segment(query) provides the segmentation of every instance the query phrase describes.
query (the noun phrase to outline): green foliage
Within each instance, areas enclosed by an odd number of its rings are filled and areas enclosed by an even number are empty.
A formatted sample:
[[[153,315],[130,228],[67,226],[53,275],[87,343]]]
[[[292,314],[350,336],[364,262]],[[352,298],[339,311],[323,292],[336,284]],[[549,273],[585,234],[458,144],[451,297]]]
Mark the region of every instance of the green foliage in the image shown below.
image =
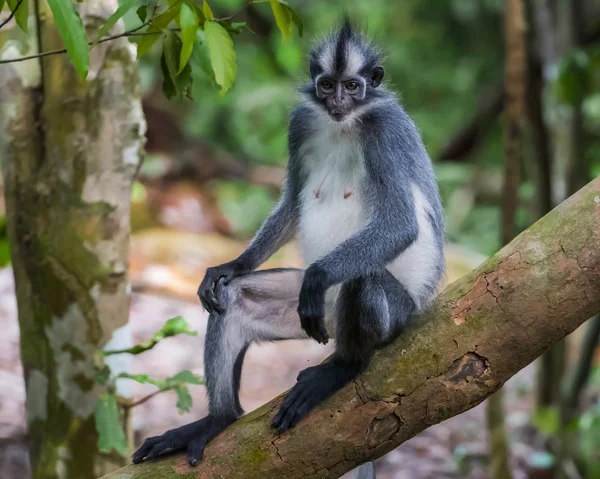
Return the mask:
[[[117,404],[117,399],[114,394],[104,393],[97,400],[95,411],[95,418],[96,428],[99,434],[98,443],[98,448],[104,452],[110,452],[113,450],[125,457],[128,452],[128,446],[126,437],[122,426],[120,413]]]
[[[121,354],[125,353],[137,355],[155,347],[160,341],[166,338],[182,334],[193,336],[197,336],[196,332],[191,330],[188,322],[180,316],[168,320],[165,324],[151,339],[140,344],[124,350],[112,350],[104,351],[104,356],[108,356],[116,354]]]
[[[281,0],[270,0],[271,8],[276,21],[277,26],[281,33],[284,40],[289,40],[292,36],[292,23],[296,24],[300,36],[302,36],[303,26],[301,19],[295,11],[285,2]]]
[[[155,379],[151,378],[147,375],[132,375],[125,373],[120,374],[118,378],[130,379],[142,384],[151,384],[155,386],[161,391],[173,391],[177,394],[178,400],[175,406],[182,412],[189,412],[192,405],[192,398],[186,384],[191,384],[200,385],[204,384],[204,380],[200,377],[186,370],[180,372],[171,378],[161,379]]]
[[[6,0],[10,11],[14,13],[14,17],[16,22],[19,27],[23,32],[28,33],[28,26],[29,4],[29,0]]]
[[[208,49],[210,61],[213,69],[216,83],[221,87],[221,93],[226,93],[231,87],[235,79],[237,68],[235,51],[233,47],[233,42],[227,30],[217,23],[211,22],[207,22],[204,29],[206,42]]]
[[[63,41],[68,54],[79,75],[82,79],[86,79],[89,68],[89,55],[85,28],[71,0],[47,0],[52,12],[56,26]]]
[[[188,63],[184,63],[180,74],[179,71],[179,61],[182,55],[182,51],[183,45],[178,35],[172,31],[168,31],[165,41],[163,43],[163,54],[161,58],[161,67],[163,74],[163,91],[166,97],[170,99],[177,95],[188,95],[193,81],[191,71],[191,65]]]
[[[190,58],[196,39],[196,35],[199,23],[199,19],[194,8],[190,7],[187,3],[183,3],[181,7],[179,23],[180,23],[181,31],[182,46],[180,55],[178,75],[182,72]]]

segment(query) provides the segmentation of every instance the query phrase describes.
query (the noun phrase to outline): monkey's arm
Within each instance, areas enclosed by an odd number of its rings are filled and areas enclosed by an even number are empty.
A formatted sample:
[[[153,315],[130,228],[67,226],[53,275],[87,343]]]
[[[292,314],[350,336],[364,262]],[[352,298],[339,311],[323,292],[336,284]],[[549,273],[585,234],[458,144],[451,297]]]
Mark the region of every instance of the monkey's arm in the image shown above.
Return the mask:
[[[204,278],[198,290],[198,294],[203,305],[208,311],[220,311],[220,306],[215,294],[215,287],[219,280],[224,279],[226,284],[235,277],[252,271],[258,267],[294,236],[298,223],[298,197],[301,186],[300,170],[298,152],[304,136],[303,132],[298,127],[300,111],[296,110],[292,114],[290,123],[288,140],[289,148],[289,157],[286,184],[280,202],[261,227],[247,248],[239,257],[232,261],[215,267],[208,268]]]
[[[407,132],[415,134],[403,139],[404,145],[399,145],[398,141],[386,142],[378,138],[372,138],[364,152],[367,171],[371,186],[369,191],[372,208],[370,221],[364,228],[343,242],[326,255],[309,266],[305,273],[299,299],[298,311],[303,326],[309,335],[319,342],[327,343],[328,337],[323,324],[325,292],[330,286],[355,279],[381,270],[404,251],[417,239],[419,231],[410,179],[403,164],[407,161],[414,161],[408,155],[427,155],[415,130]],[[315,336],[308,331],[316,332]]]

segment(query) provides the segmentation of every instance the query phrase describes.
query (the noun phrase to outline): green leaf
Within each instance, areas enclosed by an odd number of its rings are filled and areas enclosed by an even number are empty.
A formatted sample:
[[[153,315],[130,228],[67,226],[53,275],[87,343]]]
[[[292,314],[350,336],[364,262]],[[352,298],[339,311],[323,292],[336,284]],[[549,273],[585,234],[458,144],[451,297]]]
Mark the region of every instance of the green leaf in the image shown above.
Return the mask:
[[[130,0],[122,4],[119,7],[109,18],[105,24],[101,27],[97,34],[97,41],[101,39],[117,22],[120,19],[130,10],[138,5],[138,0]]]
[[[168,379],[167,382],[172,383],[186,383],[200,385],[204,384],[204,380],[199,376],[195,374],[188,370],[185,370],[178,373],[173,377]]]
[[[237,22],[221,21],[223,22],[219,22],[229,33],[233,33],[237,34],[241,33],[244,29],[246,29],[250,30],[246,22]]]
[[[97,400],[95,411],[95,418],[96,428],[99,434],[98,443],[98,448],[105,453],[114,450],[123,456],[127,456],[127,440],[121,424],[121,420],[117,405],[117,398],[112,394],[104,393]]]
[[[180,22],[182,46],[180,56],[178,74],[184,69],[192,53],[198,27],[199,20],[194,9],[190,7],[187,3],[183,3],[181,7],[180,16]]]
[[[291,19],[296,26],[297,27],[299,36],[302,37],[303,31],[303,22],[301,18],[295,10],[286,2],[282,0],[279,0],[279,4],[280,2],[288,11],[291,17]]]
[[[207,1],[205,0],[204,0],[202,9],[205,19],[209,21],[212,21],[214,17],[211,9]]]
[[[191,410],[192,402],[192,398],[190,393],[187,387],[182,385],[175,388],[176,393],[178,398],[176,405],[180,412],[188,412]]]
[[[163,47],[163,52],[161,56],[161,69],[163,76],[163,82],[162,84],[163,92],[167,99],[170,99],[176,96],[177,92],[175,85],[168,67],[165,52]]]
[[[210,62],[214,73],[216,82],[221,88],[222,95],[229,90],[233,84],[236,74],[236,56],[232,40],[229,34],[220,24],[213,22],[207,22],[205,25],[205,38],[209,53]]]
[[[165,338],[177,335],[184,334],[192,336],[197,336],[196,332],[190,329],[190,326],[185,319],[180,316],[169,319],[165,324],[151,339],[140,344],[124,350],[111,350],[103,351],[104,356],[127,353],[130,354],[139,354],[153,348],[159,342]]]
[[[291,14],[289,8],[278,0],[270,0],[270,5],[276,21],[277,26],[281,33],[284,40],[290,39],[292,35],[292,27]]]
[[[147,7],[148,6],[144,5],[140,7],[136,10],[136,14],[137,13],[139,19],[143,22],[147,21],[146,20],[147,14]]]
[[[5,0],[0,0],[0,13],[2,12],[5,2]]]
[[[29,0],[24,0],[19,3],[19,0],[7,0],[7,3],[11,12],[15,12],[14,17],[17,24],[25,33],[28,33]]]
[[[196,65],[198,65],[210,80],[213,85],[217,85],[214,79],[214,73],[210,61],[210,55],[206,43],[204,30],[198,29],[196,36],[196,40],[192,55],[192,59]]]
[[[181,57],[182,43],[176,32],[169,31],[163,45],[163,56],[165,60],[165,64],[171,79],[171,85],[167,82],[163,86],[163,90],[169,99],[176,94],[187,95],[192,85],[193,79],[191,73],[191,67],[189,63],[185,64],[183,70],[179,74],[178,64]],[[164,66],[162,64],[163,71],[164,76]],[[172,86],[174,88],[174,94]]]
[[[85,29],[79,15],[75,9],[71,0],[47,0],[54,17],[54,21],[67,50],[68,55],[76,69],[82,79],[86,79],[89,68],[89,60],[87,40]]]
[[[152,47],[161,36],[160,32],[168,27],[171,22],[179,15],[180,9],[179,10],[180,4],[178,4],[168,9],[154,18],[145,33],[154,33],[151,35],[140,35],[138,40],[136,41],[138,48],[137,57],[139,58],[149,52]]]

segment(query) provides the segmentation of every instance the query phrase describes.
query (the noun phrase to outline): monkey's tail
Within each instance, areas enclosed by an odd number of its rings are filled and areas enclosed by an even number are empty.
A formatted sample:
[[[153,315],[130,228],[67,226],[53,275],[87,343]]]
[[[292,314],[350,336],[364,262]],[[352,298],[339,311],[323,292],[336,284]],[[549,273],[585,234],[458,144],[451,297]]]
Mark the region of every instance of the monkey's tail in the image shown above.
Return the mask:
[[[376,479],[375,471],[374,462],[368,462],[361,465],[354,470],[354,479]]]

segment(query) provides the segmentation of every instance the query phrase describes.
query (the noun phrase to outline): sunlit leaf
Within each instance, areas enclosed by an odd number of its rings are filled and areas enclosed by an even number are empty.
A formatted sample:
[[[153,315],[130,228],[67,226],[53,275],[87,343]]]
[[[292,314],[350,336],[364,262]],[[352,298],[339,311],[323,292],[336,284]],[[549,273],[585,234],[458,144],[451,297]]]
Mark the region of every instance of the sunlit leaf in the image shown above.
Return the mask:
[[[99,434],[98,441],[98,448],[105,453],[114,450],[123,456],[127,456],[127,441],[122,426],[116,398],[113,394],[103,393],[96,402],[95,417],[96,428]]]
[[[26,33],[28,32],[29,0],[23,0],[22,1],[16,0],[7,0],[6,2],[11,12],[15,12],[14,18],[18,26]]]
[[[221,88],[222,95],[229,90],[233,84],[236,74],[236,56],[232,40],[229,34],[220,24],[213,22],[207,22],[204,29],[206,42],[208,48],[211,65],[215,75],[215,81]]]
[[[276,21],[277,26],[281,33],[284,40],[288,40],[292,35],[292,27],[291,14],[287,6],[277,0],[270,0],[271,8]]]
[[[279,4],[280,2],[286,8],[290,15],[292,22],[296,25],[298,32],[299,36],[302,37],[303,31],[303,22],[301,18],[297,12],[286,2],[282,0],[279,0]]]
[[[180,54],[178,74],[182,72],[190,58],[194,45],[199,20],[194,9],[193,9],[186,3],[182,3],[179,20],[180,22],[182,47]]]

